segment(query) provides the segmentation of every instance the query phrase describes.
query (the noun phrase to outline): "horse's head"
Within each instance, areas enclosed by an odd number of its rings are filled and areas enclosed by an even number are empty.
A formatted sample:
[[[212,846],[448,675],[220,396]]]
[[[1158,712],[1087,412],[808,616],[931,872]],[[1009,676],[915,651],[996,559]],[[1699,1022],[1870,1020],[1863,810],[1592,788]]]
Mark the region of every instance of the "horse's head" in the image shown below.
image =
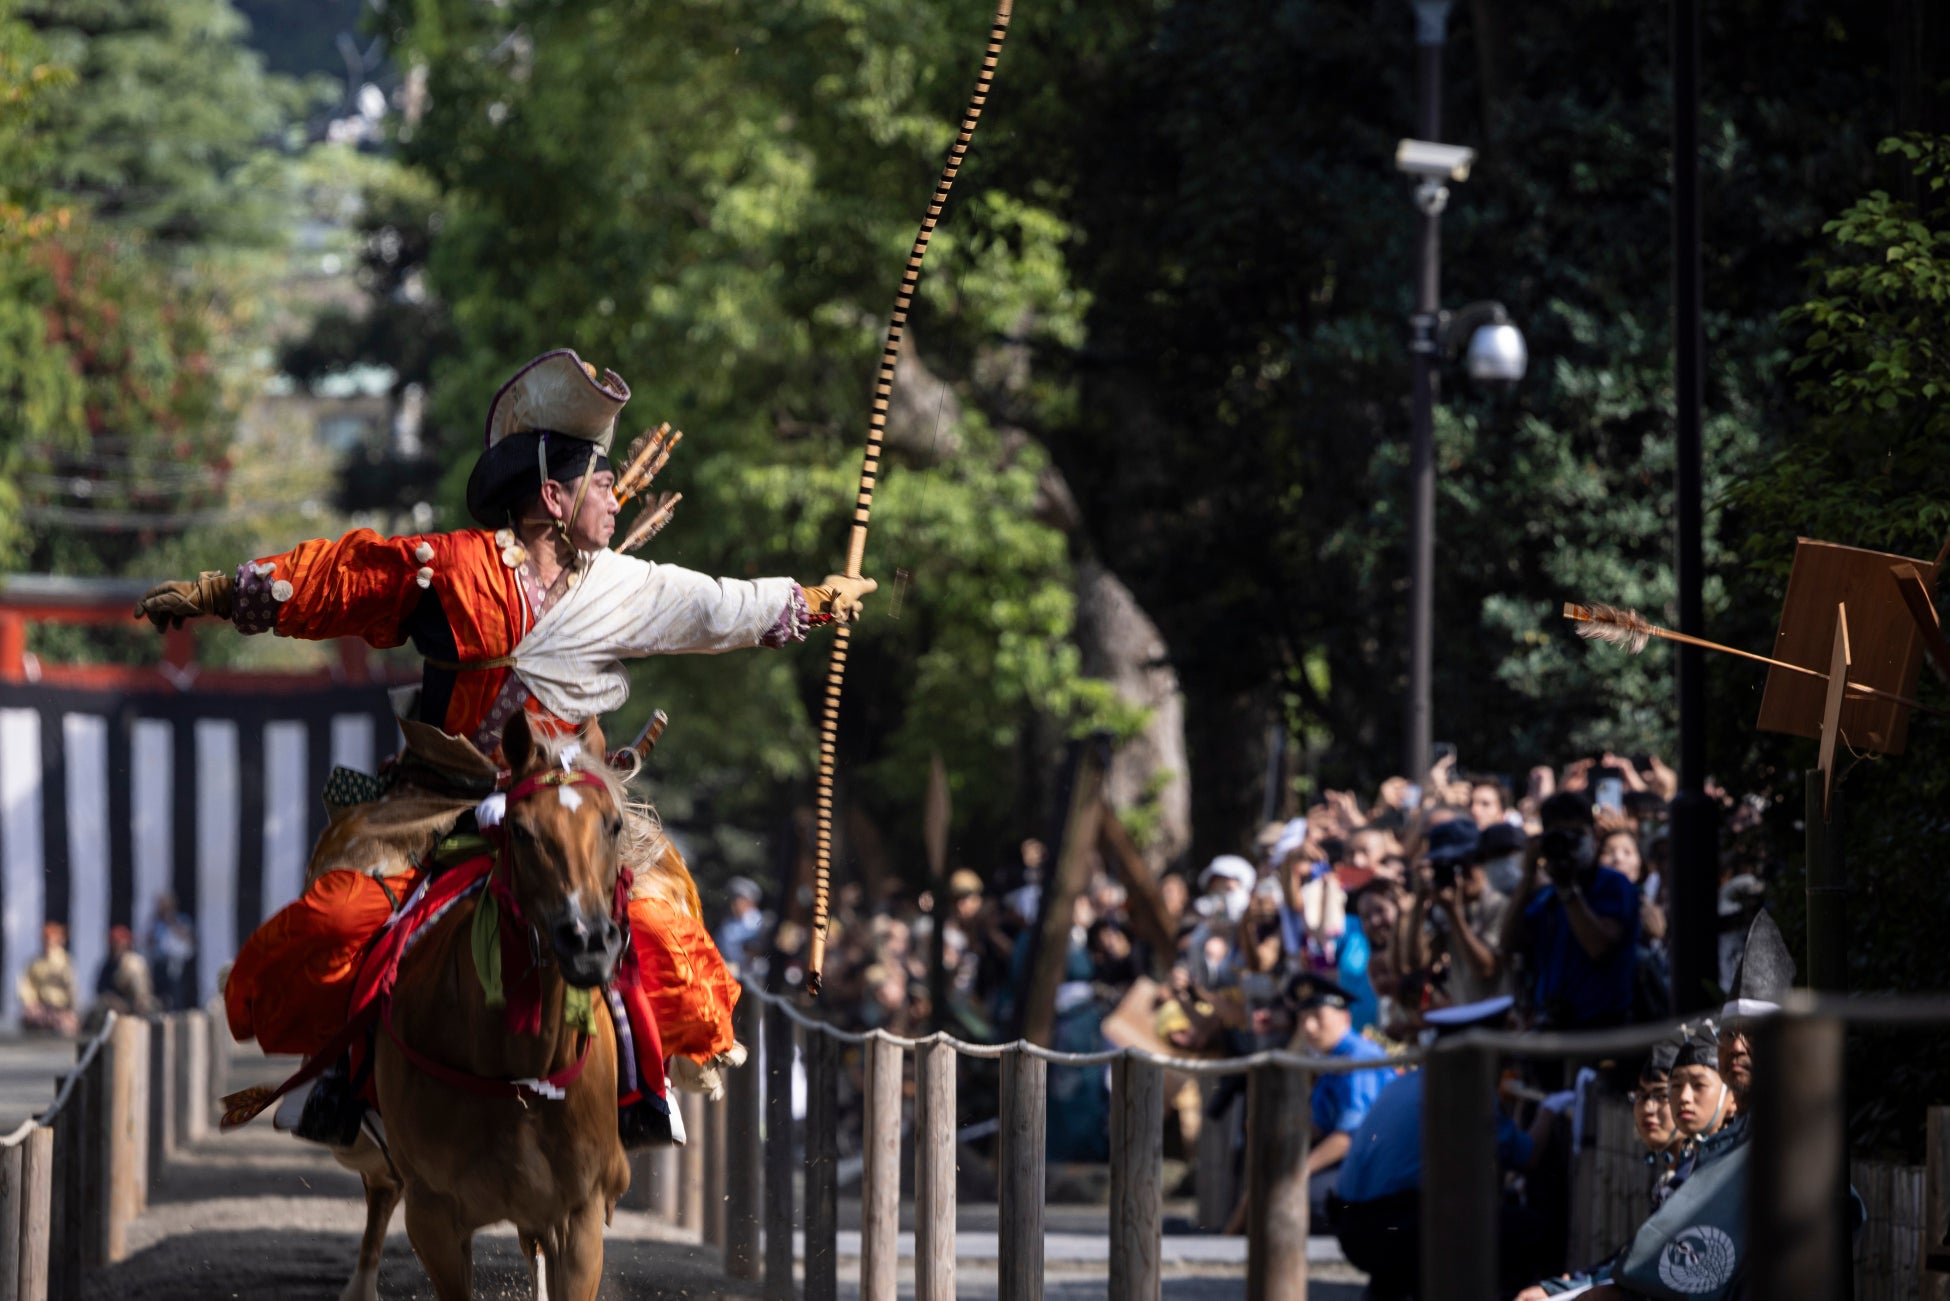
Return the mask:
[[[603,734],[592,720],[572,742],[535,738],[519,710],[502,739],[513,780],[505,813],[509,882],[518,908],[547,942],[568,984],[585,988],[601,985],[613,977],[626,937],[613,912],[624,836],[624,808],[621,785],[607,764]],[[568,759],[570,743],[580,750]]]

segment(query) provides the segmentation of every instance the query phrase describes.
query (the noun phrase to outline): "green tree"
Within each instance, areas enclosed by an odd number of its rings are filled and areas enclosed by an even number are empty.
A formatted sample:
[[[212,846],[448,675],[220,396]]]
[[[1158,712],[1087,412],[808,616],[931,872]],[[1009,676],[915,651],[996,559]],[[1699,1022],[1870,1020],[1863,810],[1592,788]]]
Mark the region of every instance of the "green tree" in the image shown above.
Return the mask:
[[[1950,136],[1907,136],[1884,141],[1880,151],[1902,170],[1823,226],[1828,244],[1814,260],[1809,297],[1785,315],[1801,342],[1792,366],[1808,416],[1794,440],[1735,492],[1735,510],[1748,538],[1734,603],[1765,629],[1779,608],[1795,538],[1805,536],[1929,559],[1950,535],[1950,471],[1940,452],[1950,428],[1950,361],[1939,323],[1950,300]],[[1950,794],[1950,761],[1933,720],[1918,717],[1906,754],[1850,764],[1841,786],[1847,802],[1846,845],[1851,881],[1849,956],[1852,989],[1937,992],[1950,987],[1950,966],[1942,942],[1950,917],[1940,885],[1941,807]],[[1922,1109],[1941,1100],[1946,1068],[1940,1054],[1918,1053],[1908,1038],[1858,1035],[1850,1041],[1852,1079],[1875,1085],[1851,1089],[1857,1138],[1915,1155]],[[1809,741],[1749,735],[1738,748],[1745,786],[1771,795],[1774,842],[1792,847],[1801,809],[1801,770],[1813,765]],[[1776,897],[1784,932],[1799,955],[1805,930],[1800,857],[1788,855]],[[1941,704],[1944,694],[1925,673],[1924,699]]]

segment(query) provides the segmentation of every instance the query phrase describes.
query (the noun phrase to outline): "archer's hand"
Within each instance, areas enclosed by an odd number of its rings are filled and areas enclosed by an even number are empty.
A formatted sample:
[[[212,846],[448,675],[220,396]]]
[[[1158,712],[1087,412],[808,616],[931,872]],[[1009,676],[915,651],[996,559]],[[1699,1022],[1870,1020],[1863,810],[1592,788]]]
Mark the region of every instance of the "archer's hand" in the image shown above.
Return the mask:
[[[175,580],[153,587],[136,603],[134,618],[147,618],[159,631],[181,627],[185,620],[200,617],[214,617],[228,619],[232,616],[234,579],[231,574],[206,570],[193,580]]]
[[[810,607],[814,613],[830,615],[836,623],[849,624],[855,621],[862,611],[862,598],[877,590],[877,581],[867,578],[856,578],[841,574],[832,574],[827,577],[821,586],[804,588]]]

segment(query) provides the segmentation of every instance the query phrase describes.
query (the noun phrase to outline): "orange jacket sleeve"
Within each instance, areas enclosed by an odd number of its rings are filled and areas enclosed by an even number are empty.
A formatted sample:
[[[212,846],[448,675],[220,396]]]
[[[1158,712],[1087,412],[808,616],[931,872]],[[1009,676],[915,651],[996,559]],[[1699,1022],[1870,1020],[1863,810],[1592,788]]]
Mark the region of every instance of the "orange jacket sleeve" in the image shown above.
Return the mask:
[[[307,540],[283,554],[264,557],[240,567],[233,619],[242,632],[274,630],[280,635],[312,641],[354,635],[379,648],[398,646],[406,639],[400,626],[431,584],[436,537],[382,538],[370,529],[358,529],[337,540]]]

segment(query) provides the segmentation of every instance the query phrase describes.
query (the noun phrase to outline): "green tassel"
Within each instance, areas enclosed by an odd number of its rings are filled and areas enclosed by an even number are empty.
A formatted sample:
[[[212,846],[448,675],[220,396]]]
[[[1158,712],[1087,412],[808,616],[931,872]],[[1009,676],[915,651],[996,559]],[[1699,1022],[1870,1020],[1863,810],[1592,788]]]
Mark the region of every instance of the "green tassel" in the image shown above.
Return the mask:
[[[503,981],[498,902],[488,890],[484,889],[477,904],[470,934],[470,945],[477,973],[484,991],[485,1006],[489,1009],[505,1008],[506,998]]]
[[[590,990],[571,986],[565,988],[564,1005],[564,1025],[575,1028],[587,1034],[595,1034],[593,1002]]]

